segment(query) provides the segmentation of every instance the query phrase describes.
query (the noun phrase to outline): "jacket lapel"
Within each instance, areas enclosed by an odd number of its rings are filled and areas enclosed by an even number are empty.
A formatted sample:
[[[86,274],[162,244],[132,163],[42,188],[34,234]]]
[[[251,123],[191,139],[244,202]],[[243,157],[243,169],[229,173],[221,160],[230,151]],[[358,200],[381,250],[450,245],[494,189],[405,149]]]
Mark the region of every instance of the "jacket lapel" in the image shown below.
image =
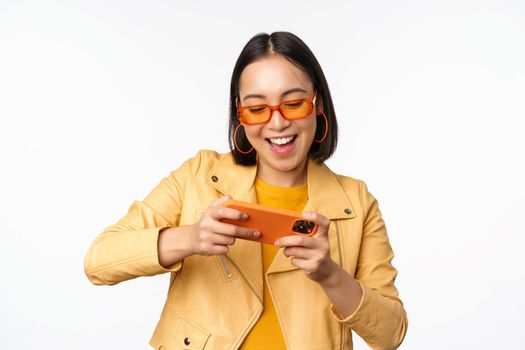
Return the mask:
[[[253,203],[257,202],[254,184],[257,168],[256,166],[245,166],[235,164],[231,153],[224,154],[222,158],[210,172],[207,177],[208,184],[224,195],[230,195],[233,199]],[[234,245],[230,246],[229,251],[227,255],[232,261],[250,285],[262,303],[263,296],[262,261],[262,256],[261,243],[241,239],[237,239]]]
[[[308,166],[307,180],[308,186],[308,201],[305,207],[305,211],[317,212],[325,216],[331,220],[342,219],[349,219],[355,217],[353,206],[344,190],[337,179],[337,175],[330,170],[325,164],[319,164],[309,159]]]
[[[334,173],[325,164],[319,164],[309,159],[308,166],[307,180],[308,194],[308,200],[303,211],[315,212],[323,215],[331,220],[342,219],[349,219],[355,217],[353,207]],[[283,248],[279,250],[267,271],[267,275],[285,272],[300,269],[291,263],[291,259],[283,254]]]
[[[221,158],[208,174],[207,177],[208,184],[224,195],[230,195],[233,199],[255,203],[256,201],[256,195],[254,185],[257,170],[257,166],[245,166],[235,164],[231,153],[223,154]]]

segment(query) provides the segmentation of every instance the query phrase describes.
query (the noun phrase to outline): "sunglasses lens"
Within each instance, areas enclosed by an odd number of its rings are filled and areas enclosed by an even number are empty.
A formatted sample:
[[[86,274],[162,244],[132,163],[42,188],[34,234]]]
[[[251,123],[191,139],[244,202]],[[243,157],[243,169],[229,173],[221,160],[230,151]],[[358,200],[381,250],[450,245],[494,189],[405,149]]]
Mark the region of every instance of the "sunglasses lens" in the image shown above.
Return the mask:
[[[242,111],[241,116],[241,120],[243,123],[252,124],[263,123],[267,121],[270,115],[270,109],[266,106],[262,105],[260,106],[252,106],[247,108]]]
[[[282,102],[279,106],[280,111],[285,118],[290,120],[304,118],[311,114],[313,109],[313,104],[307,100],[302,99],[298,100],[294,100]],[[268,122],[275,107],[271,107],[267,105],[255,105],[241,108],[239,114],[241,122],[247,124],[259,124]]]
[[[312,106],[305,100],[297,100],[293,101],[288,101],[281,104],[280,108],[282,112],[287,119],[298,119],[303,118],[309,115],[312,111]]]

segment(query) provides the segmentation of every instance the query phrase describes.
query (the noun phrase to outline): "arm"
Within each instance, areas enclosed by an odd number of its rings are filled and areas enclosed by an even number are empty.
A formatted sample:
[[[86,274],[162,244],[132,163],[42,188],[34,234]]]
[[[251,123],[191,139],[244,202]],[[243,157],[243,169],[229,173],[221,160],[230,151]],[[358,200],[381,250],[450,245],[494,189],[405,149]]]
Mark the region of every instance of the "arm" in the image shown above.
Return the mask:
[[[141,202],[135,201],[124,218],[117,223],[105,229],[93,242],[85,257],[85,272],[92,283],[100,285],[111,285],[140,276],[149,276],[169,272],[176,272],[181,268],[183,259],[195,254],[208,256],[226,254],[230,245],[234,244],[236,237],[253,237],[255,233],[250,229],[222,222],[221,219],[245,220],[246,216],[239,211],[221,206],[230,196],[225,196],[213,201],[198,221],[190,225],[179,226],[185,194],[190,186],[189,182],[197,176],[201,160],[200,155],[188,161],[166,178]]]
[[[299,235],[284,237],[275,243],[279,247],[284,247],[284,255],[292,257],[293,264],[303,269],[308,277],[319,284],[323,289],[332,303],[331,313],[338,321],[356,332],[374,349],[394,349],[398,347],[406,334],[407,324],[406,314],[394,283],[397,271],[391,264],[393,254],[377,202],[363,184],[361,188],[361,203],[364,215],[362,237],[355,279],[331,259],[328,235],[329,219],[319,214],[311,213],[303,213],[304,217],[316,222],[320,228],[317,234],[311,239]]]
[[[349,315],[344,308],[340,309],[336,303],[337,299],[331,299],[334,303],[331,310],[334,317],[361,336],[370,346],[376,349],[396,349],[404,339],[408,324],[406,313],[394,283],[398,271],[392,266],[391,261],[394,256],[387,234],[385,225],[378,207],[377,201],[368,191],[363,183],[361,189],[361,201],[364,209],[365,217],[359,257],[354,281],[358,283],[363,291],[359,306]],[[348,279],[342,278],[340,283],[348,285]]]
[[[180,261],[167,268],[160,265],[158,258],[158,244],[159,232],[163,229],[171,227],[177,227],[179,223],[186,184],[194,167],[199,165],[198,157],[184,163],[181,167],[162,180],[152,192],[142,201],[135,201],[131,206],[127,214],[115,224],[106,228],[92,243],[85,257],[84,264],[85,273],[92,283],[100,285],[104,284],[111,285],[140,276],[150,276],[170,271],[175,272],[179,270],[181,266]]]

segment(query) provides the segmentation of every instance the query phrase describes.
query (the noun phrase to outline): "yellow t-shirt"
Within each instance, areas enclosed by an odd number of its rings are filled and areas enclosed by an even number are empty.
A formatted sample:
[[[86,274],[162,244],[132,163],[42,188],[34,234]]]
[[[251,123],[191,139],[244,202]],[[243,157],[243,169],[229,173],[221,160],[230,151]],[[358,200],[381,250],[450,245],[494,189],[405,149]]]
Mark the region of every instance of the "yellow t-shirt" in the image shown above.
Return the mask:
[[[250,332],[241,347],[242,350],[264,350],[271,349],[273,350],[286,349],[285,342],[280,327],[277,315],[265,280],[263,278],[263,304],[264,310],[259,319]],[[275,186],[268,184],[256,177],[255,183],[255,187],[258,203],[276,208],[281,208],[296,211],[301,213],[307,203],[307,184],[298,187],[288,188]],[[262,249],[263,269],[265,274],[278,250],[275,246],[267,244],[262,244]]]

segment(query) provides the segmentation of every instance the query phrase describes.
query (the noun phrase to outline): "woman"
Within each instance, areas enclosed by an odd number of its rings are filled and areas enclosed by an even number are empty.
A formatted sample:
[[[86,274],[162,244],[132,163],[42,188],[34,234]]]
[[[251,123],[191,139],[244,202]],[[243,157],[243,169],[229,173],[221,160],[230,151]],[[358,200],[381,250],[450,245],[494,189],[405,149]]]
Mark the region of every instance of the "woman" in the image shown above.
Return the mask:
[[[407,328],[406,314],[394,283],[397,272],[390,262],[393,255],[377,203],[362,181],[334,174],[323,163],[334,152],[337,141],[337,122],[328,86],[320,66],[309,48],[295,35],[285,32],[259,34],[249,41],[238,58],[231,80],[229,141],[232,151],[226,155],[203,150],[168,176],[142,201],[134,202],[126,216],[98,236],[89,249],[85,261],[86,274],[92,283],[111,285],[136,277],[171,272],[171,278],[166,304],[150,343],[156,349],[352,349],[352,329],[372,347],[378,349],[396,349],[403,339]],[[303,212],[303,216],[320,225],[314,238],[297,235],[282,237],[273,246],[242,239],[257,236],[257,231],[220,221],[224,219],[245,220],[247,215],[223,205],[230,198]]]

